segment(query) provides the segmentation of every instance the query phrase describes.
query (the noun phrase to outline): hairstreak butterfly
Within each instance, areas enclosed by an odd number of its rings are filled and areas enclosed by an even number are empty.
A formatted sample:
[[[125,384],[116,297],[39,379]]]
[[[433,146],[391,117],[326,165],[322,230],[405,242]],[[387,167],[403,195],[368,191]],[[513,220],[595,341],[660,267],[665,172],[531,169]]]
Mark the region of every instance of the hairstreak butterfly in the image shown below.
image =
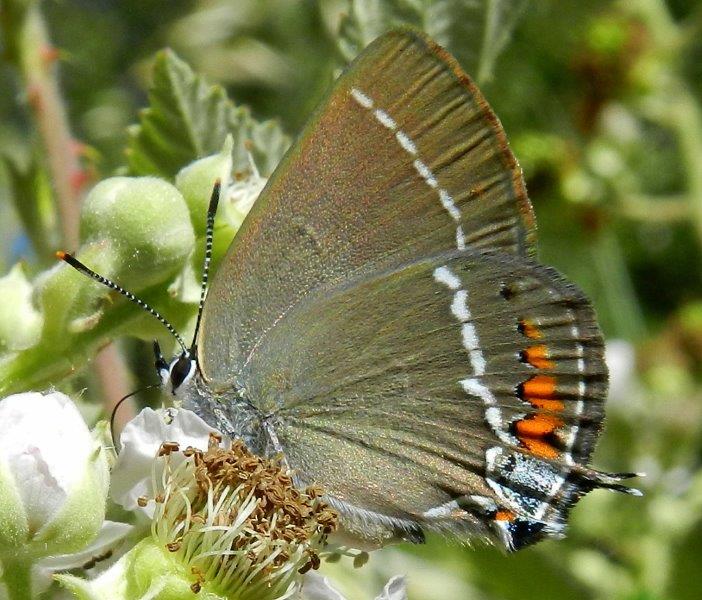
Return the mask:
[[[535,262],[535,221],[521,173],[500,123],[475,85],[443,49],[417,32],[403,30],[385,34],[370,45],[345,71],[278,167],[239,230],[201,305],[195,343],[167,365],[157,349],[157,366],[168,389],[211,424],[261,454],[281,453],[301,483],[321,485],[349,533],[373,545],[399,539],[421,542],[427,529],[462,538],[481,537],[511,550],[563,533],[570,508],[583,494],[597,487],[638,493],[618,483],[633,474],[606,474],[587,466],[603,422],[607,380],[602,338],[592,307],[581,292],[552,269]],[[219,192],[217,187],[211,203],[208,241]]]

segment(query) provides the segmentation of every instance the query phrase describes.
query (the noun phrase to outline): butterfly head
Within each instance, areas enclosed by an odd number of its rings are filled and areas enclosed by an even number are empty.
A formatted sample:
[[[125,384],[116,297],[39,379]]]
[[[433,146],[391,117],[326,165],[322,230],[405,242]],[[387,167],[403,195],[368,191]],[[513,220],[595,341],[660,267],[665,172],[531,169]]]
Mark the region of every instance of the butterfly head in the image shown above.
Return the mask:
[[[155,366],[163,387],[173,395],[178,395],[178,390],[184,387],[193,377],[197,369],[196,353],[191,350],[184,350],[177,354],[168,362],[164,359],[158,342],[154,340],[154,346]]]

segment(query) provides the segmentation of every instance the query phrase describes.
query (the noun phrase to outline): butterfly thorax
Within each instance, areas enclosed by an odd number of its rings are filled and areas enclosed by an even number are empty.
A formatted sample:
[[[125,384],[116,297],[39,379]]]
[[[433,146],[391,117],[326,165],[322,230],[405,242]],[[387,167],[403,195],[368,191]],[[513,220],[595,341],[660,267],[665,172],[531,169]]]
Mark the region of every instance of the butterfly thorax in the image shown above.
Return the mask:
[[[224,434],[233,439],[241,439],[252,452],[261,455],[270,455],[276,453],[267,431],[268,431],[266,415],[253,406],[244,387],[236,384],[221,392],[211,389],[199,372],[175,390],[175,395],[182,407],[191,410],[208,423],[214,425]]]

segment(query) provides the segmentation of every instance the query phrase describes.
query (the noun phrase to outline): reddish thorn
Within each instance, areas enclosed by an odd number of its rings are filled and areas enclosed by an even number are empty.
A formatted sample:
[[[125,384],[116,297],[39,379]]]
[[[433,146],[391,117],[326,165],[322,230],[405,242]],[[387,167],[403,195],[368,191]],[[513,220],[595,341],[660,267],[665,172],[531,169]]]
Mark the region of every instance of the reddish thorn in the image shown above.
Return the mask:
[[[48,66],[58,60],[60,54],[58,49],[51,45],[47,44],[41,48],[40,53],[40,57],[44,64]]]
[[[71,140],[71,152],[76,156],[84,156],[88,148],[86,144],[79,140],[75,138]]]
[[[71,174],[70,180],[70,184],[72,188],[75,192],[80,192],[90,179],[90,176],[87,170],[82,169],[78,169]]]
[[[34,110],[39,111],[41,110],[43,102],[42,101],[42,96],[40,86],[33,84],[28,87],[27,92],[27,99],[29,104]]]

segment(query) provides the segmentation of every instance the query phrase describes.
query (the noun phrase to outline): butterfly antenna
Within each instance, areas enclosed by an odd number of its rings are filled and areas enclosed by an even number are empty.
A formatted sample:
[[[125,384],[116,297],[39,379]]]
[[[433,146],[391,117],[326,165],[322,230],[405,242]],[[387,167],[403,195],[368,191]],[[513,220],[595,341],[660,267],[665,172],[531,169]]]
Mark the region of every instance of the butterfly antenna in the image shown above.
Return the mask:
[[[118,455],[120,451],[118,447],[115,432],[115,425],[116,415],[118,410],[124,401],[143,391],[160,387],[158,384],[152,384],[128,394],[119,400],[115,405],[112,410],[110,418],[110,432],[113,442],[114,449]]]
[[[57,258],[67,263],[78,271],[88,276],[102,284],[116,291],[126,298],[139,306],[144,310],[148,312],[162,323],[174,337],[182,349],[184,354],[188,353],[187,347],[182,339],[171,324],[157,311],[148,304],[114,282],[98,274],[86,266],[72,255],[63,251],[59,251],[55,253]]]
[[[192,340],[190,355],[195,357],[196,353],[196,344],[198,333],[200,327],[205,299],[207,294],[209,272],[212,254],[215,218],[220,196],[221,180],[217,179],[214,184],[210,199],[207,215],[205,256],[201,280],[201,291],[195,328]]]

